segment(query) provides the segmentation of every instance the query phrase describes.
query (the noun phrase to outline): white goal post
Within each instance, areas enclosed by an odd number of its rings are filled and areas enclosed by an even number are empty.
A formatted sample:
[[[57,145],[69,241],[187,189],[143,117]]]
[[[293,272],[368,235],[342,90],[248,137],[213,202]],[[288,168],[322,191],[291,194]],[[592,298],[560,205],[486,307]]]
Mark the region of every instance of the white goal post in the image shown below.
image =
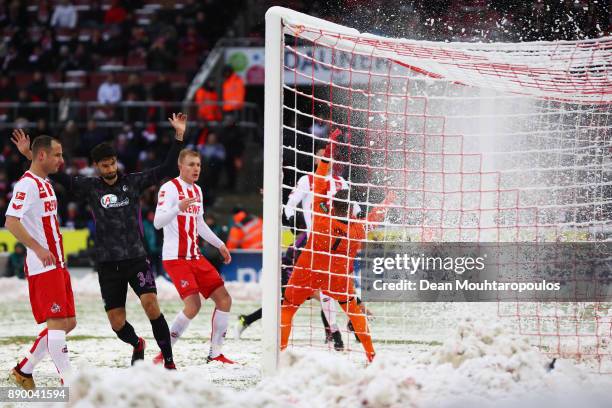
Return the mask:
[[[281,230],[281,218],[282,204],[281,197],[282,175],[281,165],[282,161],[282,119],[283,47],[283,19],[294,19],[315,26],[324,27],[331,30],[357,35],[358,31],[282,7],[275,6],[266,11],[265,52],[265,94],[264,127],[265,140],[264,145],[264,194],[263,215],[264,219],[263,234],[264,245],[261,281],[262,289],[263,326],[262,349],[263,358],[262,365],[264,374],[275,373],[279,356],[280,304]]]

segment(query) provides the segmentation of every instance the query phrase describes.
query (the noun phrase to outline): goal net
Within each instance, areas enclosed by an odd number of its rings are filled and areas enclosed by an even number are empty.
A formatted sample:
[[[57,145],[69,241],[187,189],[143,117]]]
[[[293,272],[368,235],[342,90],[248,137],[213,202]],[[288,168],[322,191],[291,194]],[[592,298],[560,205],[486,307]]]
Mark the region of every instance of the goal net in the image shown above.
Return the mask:
[[[264,306],[264,366],[272,371],[278,361],[281,271],[293,266],[281,256],[295,244],[290,230],[307,233],[301,204],[287,202],[302,176],[314,174],[318,149],[327,143],[330,132],[338,128],[344,136],[331,162],[333,175],[346,179],[350,203],[366,215],[392,190],[396,197],[383,222],[371,224],[366,240],[400,240],[418,242],[558,242],[606,241],[612,238],[612,133],[609,120],[612,106],[612,38],[571,42],[503,43],[443,43],[384,38],[357,31],[285,9],[275,7],[267,13],[266,50],[265,161],[263,302]],[[553,357],[590,358],[596,371],[612,373],[612,305],[598,302],[543,303],[527,302],[463,303],[401,303],[371,302],[364,304],[369,316],[369,328],[377,353],[401,353],[438,344],[461,318],[471,316],[506,323]],[[325,343],[319,300],[307,300],[295,315],[288,348],[334,348],[334,343]],[[347,326],[347,319],[336,303],[337,319],[346,354],[363,360],[363,349]],[[287,229],[286,212],[296,213]]]

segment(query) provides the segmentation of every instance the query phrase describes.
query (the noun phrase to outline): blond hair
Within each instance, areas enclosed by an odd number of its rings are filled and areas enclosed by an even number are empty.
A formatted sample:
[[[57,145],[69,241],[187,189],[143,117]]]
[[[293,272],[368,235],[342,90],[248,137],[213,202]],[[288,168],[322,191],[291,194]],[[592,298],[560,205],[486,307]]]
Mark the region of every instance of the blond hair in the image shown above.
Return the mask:
[[[195,157],[200,158],[200,154],[197,151],[189,149],[182,149],[179,154],[178,161],[180,163],[182,163],[185,158],[188,157]]]

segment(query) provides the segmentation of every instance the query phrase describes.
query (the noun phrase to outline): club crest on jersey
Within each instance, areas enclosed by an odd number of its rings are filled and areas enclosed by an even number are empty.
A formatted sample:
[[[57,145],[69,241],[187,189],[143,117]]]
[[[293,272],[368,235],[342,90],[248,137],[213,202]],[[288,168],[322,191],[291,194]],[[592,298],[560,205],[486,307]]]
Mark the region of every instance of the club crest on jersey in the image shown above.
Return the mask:
[[[186,280],[181,280],[181,287],[184,288],[188,286],[189,286],[189,282]]]
[[[107,208],[113,208],[125,206],[129,204],[129,198],[127,198],[122,201],[118,201],[118,199],[116,195],[112,194],[107,194],[103,196],[102,196],[100,200],[102,207]]]
[[[128,187],[127,185],[123,185],[122,188],[122,189],[124,192],[128,191]]]
[[[54,313],[59,313],[61,311],[61,307],[56,303],[53,303],[52,307],[51,305],[51,312]]]

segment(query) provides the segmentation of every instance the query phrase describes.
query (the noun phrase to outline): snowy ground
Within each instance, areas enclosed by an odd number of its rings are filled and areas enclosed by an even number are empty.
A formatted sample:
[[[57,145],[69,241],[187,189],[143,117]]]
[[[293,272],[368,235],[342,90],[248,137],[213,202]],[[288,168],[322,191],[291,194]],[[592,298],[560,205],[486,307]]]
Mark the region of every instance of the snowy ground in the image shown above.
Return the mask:
[[[229,332],[224,353],[242,364],[234,366],[207,365],[205,361],[210,331],[211,305],[207,301],[198,317],[174,348],[178,372],[168,372],[147,362],[131,368],[129,364],[131,349],[116,338],[108,325],[100,298],[96,275],[90,273],[83,278],[73,280],[77,309],[78,326],[68,339],[72,360],[79,373],[71,390],[73,406],[84,407],[246,406],[259,407],[346,407],[413,407],[483,405],[514,406],[517,398],[530,401],[534,406],[555,404],[555,408],[574,406],[609,406],[612,376],[594,374],[587,367],[563,360],[550,373],[546,369],[549,360],[498,320],[496,304],[389,304],[371,305],[375,318],[371,323],[378,355],[374,364],[366,367],[359,345],[349,335],[344,338],[349,352],[337,353],[323,350],[318,305],[307,305],[297,315],[291,351],[283,353],[281,375],[262,380],[260,369],[260,322],[248,329],[239,341]],[[7,371],[23,355],[40,329],[34,325],[30,310],[25,282],[12,279],[0,279],[0,309],[4,330],[0,339],[0,363]],[[149,361],[158,352],[150,326],[135,297],[130,295],[127,308],[128,318],[139,334],[149,342],[146,357]],[[256,285],[227,284],[234,299],[233,315],[250,312],[259,306],[260,291]],[[162,311],[170,322],[182,305],[171,283],[158,281]],[[38,386],[57,386],[58,382],[53,364],[47,358],[36,368],[35,377]],[[5,378],[0,378],[0,386],[10,385]],[[394,316],[395,320],[383,320],[381,316]],[[345,324],[344,316],[339,316],[340,326]],[[476,320],[463,321],[467,315]]]

